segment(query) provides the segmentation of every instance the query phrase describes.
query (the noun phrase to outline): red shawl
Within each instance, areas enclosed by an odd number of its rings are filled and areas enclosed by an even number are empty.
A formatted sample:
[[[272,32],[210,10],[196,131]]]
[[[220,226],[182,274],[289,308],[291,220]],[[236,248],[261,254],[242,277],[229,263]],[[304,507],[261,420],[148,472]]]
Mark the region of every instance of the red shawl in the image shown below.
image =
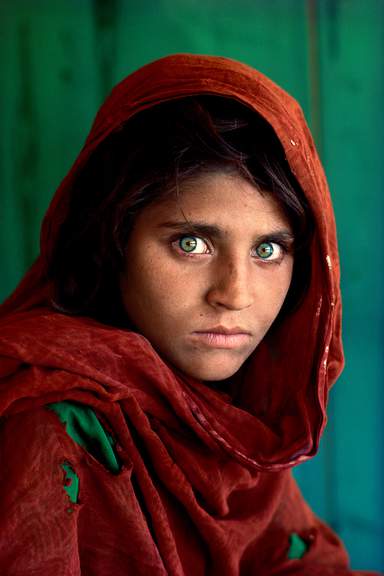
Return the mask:
[[[2,477],[3,504],[0,516],[0,565],[2,574],[18,574],[123,576],[128,574],[236,576],[278,574],[349,575],[347,556],[338,538],[314,516],[302,498],[289,471],[292,466],[315,455],[325,423],[328,391],[344,366],[340,334],[341,318],[338,256],[334,218],[326,180],[300,107],[290,96],[263,75],[246,65],[225,58],[180,54],[163,58],[138,70],[119,83],[99,111],[84,147],[53,199],[42,224],[41,254],[11,297],[2,305],[0,327],[1,380],[0,393]],[[245,373],[237,406],[232,405],[229,397],[195,380],[175,374],[143,336],[130,331],[106,326],[88,318],[70,317],[52,310],[49,305],[50,286],[45,278],[45,265],[68,208],[68,192],[97,145],[136,113],[171,98],[197,94],[213,94],[231,97],[253,108],[271,124],[283,146],[291,169],[308,199],[316,219],[316,231],[312,244],[312,279],[302,306],[258,346]],[[123,469],[114,476],[68,436],[54,414],[43,408],[49,403],[68,399],[92,407],[115,437]],[[79,501],[69,508],[59,465],[69,462],[79,478]],[[297,536],[307,549],[302,558],[289,558],[290,541]]]

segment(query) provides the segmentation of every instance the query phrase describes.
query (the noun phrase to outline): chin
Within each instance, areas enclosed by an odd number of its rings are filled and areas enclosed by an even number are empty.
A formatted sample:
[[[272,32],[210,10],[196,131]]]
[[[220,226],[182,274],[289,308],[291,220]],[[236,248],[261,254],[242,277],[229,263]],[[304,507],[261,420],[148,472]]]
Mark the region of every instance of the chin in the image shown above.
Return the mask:
[[[226,366],[222,364],[218,366],[218,364],[211,365],[202,363],[195,367],[190,365],[187,367],[182,368],[182,371],[193,378],[209,382],[219,381],[224,380],[231,377],[237,372],[242,365],[244,361],[236,363],[232,363]]]

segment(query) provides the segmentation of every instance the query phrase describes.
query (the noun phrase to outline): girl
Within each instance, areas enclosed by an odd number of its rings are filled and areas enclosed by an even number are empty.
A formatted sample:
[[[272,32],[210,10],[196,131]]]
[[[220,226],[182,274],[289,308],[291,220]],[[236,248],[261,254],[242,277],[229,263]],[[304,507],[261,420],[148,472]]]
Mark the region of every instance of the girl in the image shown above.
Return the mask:
[[[2,478],[0,565],[2,574],[122,576],[127,575],[217,576],[299,574],[347,576],[348,557],[338,537],[310,511],[291,476],[291,467],[315,455],[325,425],[327,394],[343,367],[340,327],[339,267],[333,213],[325,178],[300,108],[294,100],[263,75],[243,64],[225,58],[180,54],[155,61],[127,77],[114,90],[100,110],[82,152],[53,199],[43,223],[40,256],[1,310],[1,384],[0,393]]]

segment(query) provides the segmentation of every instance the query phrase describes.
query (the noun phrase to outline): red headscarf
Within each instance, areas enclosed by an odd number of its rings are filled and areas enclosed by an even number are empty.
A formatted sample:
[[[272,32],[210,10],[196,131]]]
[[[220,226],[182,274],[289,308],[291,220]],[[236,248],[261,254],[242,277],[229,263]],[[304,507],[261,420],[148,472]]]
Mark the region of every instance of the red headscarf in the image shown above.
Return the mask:
[[[225,58],[177,53],[140,68],[117,85],[99,111],[83,149],[52,200],[42,226],[40,256],[10,298],[1,306],[0,345],[2,382],[0,389],[0,415],[19,418],[53,401],[71,400],[92,406],[114,432],[128,468],[134,472],[141,497],[129,505],[135,510],[128,524],[120,517],[110,518],[107,531],[123,531],[129,562],[124,566],[116,532],[113,537],[116,545],[115,564],[105,561],[104,568],[90,570],[91,559],[82,549],[82,540],[106,546],[91,522],[85,527],[86,503],[79,513],[70,546],[78,546],[84,574],[202,574],[234,576],[240,574],[347,574],[347,559],[339,541],[306,507],[287,469],[315,455],[325,423],[328,391],[343,367],[338,255],[334,217],[326,179],[301,110],[296,101],[262,74],[244,64]],[[267,335],[252,355],[243,379],[236,407],[228,396],[190,378],[175,374],[141,334],[99,324],[93,319],[63,315],[49,307],[50,287],[45,277],[46,264],[68,210],[69,190],[99,144],[136,114],[161,102],[185,96],[203,94],[221,95],[235,99],[258,112],[272,127],[285,150],[286,158],[314,213],[316,228],[311,247],[312,274],[309,289],[299,309],[281,323],[271,336]],[[305,541],[316,540],[303,560],[287,560],[288,536],[300,531]],[[106,494],[89,489],[88,502],[101,507],[98,518],[109,517],[100,500],[108,501]],[[76,464],[81,487],[86,491],[87,473],[79,459]],[[101,482],[107,492],[116,480],[104,476]],[[150,519],[151,530],[142,526],[143,508]]]

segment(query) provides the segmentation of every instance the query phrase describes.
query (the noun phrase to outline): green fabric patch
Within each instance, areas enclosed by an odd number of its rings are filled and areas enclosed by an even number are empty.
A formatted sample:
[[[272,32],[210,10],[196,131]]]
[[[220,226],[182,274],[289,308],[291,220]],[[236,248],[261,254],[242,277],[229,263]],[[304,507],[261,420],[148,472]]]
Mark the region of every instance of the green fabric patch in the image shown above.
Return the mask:
[[[300,559],[304,556],[308,549],[307,545],[301,537],[297,533],[292,533],[289,538],[290,540],[290,547],[288,553],[288,559]]]
[[[111,472],[115,474],[119,472],[121,467],[119,463],[114,449],[115,443],[110,434],[104,429],[92,408],[72,401],[63,401],[48,405],[48,408],[54,411],[65,426],[67,433],[76,443],[84,448]]]
[[[65,472],[64,487],[72,503],[77,503],[78,499],[79,487],[79,478],[73,469],[68,463],[63,463],[62,467]]]

